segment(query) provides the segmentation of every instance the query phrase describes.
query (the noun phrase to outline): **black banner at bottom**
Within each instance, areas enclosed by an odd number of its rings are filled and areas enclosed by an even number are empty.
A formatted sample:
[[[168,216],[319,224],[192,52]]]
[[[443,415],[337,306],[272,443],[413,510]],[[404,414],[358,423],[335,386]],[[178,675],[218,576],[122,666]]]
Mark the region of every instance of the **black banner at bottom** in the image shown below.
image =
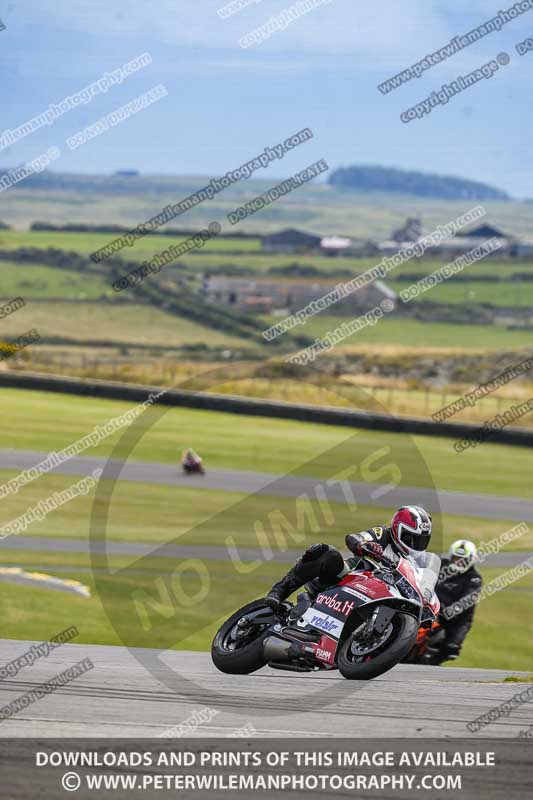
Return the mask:
[[[288,793],[295,799],[315,797],[387,798],[459,798],[465,800],[482,797],[486,800],[520,800],[530,796],[533,783],[532,742],[524,739],[365,740],[340,738],[322,739],[245,739],[159,738],[154,740],[110,739],[25,739],[0,740],[1,796],[9,799],[78,797],[147,798],[171,796],[201,800],[222,798],[281,797]]]

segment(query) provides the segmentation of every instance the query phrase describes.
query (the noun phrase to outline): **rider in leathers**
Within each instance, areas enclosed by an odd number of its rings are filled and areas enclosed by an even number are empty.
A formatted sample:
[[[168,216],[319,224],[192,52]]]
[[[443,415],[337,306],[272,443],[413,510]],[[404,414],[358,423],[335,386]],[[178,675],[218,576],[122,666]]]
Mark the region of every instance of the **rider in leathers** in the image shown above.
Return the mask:
[[[384,557],[397,563],[400,555],[415,560],[428,546],[431,536],[432,524],[430,515],[422,508],[417,506],[403,506],[395,513],[389,527],[378,526],[359,533],[349,533],[345,540],[347,546],[359,559],[349,559],[345,561],[338,549],[326,544],[315,544],[308,548],[294,566],[280,581],[273,585],[266,598],[266,602],[274,609],[278,609],[287,597],[305,584],[311,599],[322,590],[334,585],[356,565],[360,568],[373,570],[378,562]]]
[[[436,592],[441,604],[439,618],[442,634],[437,635],[429,649],[426,659],[426,663],[437,665],[445,661],[455,660],[459,655],[464,641],[472,625],[476,606],[482,586],[482,578],[475,565],[478,560],[477,550],[473,542],[461,538],[451,545],[447,557],[442,560],[439,578],[436,588]]]

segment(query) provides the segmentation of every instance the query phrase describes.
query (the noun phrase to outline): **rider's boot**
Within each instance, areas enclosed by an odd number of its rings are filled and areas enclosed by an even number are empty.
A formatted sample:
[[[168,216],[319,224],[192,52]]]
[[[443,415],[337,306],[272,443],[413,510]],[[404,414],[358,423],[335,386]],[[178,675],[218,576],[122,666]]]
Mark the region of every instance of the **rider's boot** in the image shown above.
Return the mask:
[[[305,581],[298,577],[294,567],[280,580],[274,584],[266,596],[265,601],[269,606],[275,610],[279,609],[284,601],[297,589],[302,587]]]

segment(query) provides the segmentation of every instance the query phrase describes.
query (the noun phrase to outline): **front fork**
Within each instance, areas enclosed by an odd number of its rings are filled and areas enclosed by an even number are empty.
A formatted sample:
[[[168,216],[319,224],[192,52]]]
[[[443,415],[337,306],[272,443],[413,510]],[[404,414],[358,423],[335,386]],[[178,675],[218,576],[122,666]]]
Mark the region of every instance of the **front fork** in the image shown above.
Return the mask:
[[[364,630],[367,635],[370,636],[374,634],[382,634],[390,623],[397,610],[386,605],[382,605],[374,609],[367,622]]]

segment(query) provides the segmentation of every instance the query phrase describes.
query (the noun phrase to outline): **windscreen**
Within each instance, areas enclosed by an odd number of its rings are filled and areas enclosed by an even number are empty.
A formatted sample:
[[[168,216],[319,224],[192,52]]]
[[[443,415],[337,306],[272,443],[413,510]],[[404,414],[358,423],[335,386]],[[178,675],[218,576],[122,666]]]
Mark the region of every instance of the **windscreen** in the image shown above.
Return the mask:
[[[433,593],[438,579],[441,564],[441,560],[438,555],[425,551],[421,553],[416,553],[413,557],[416,563],[417,569],[417,581],[424,598],[429,599]]]

